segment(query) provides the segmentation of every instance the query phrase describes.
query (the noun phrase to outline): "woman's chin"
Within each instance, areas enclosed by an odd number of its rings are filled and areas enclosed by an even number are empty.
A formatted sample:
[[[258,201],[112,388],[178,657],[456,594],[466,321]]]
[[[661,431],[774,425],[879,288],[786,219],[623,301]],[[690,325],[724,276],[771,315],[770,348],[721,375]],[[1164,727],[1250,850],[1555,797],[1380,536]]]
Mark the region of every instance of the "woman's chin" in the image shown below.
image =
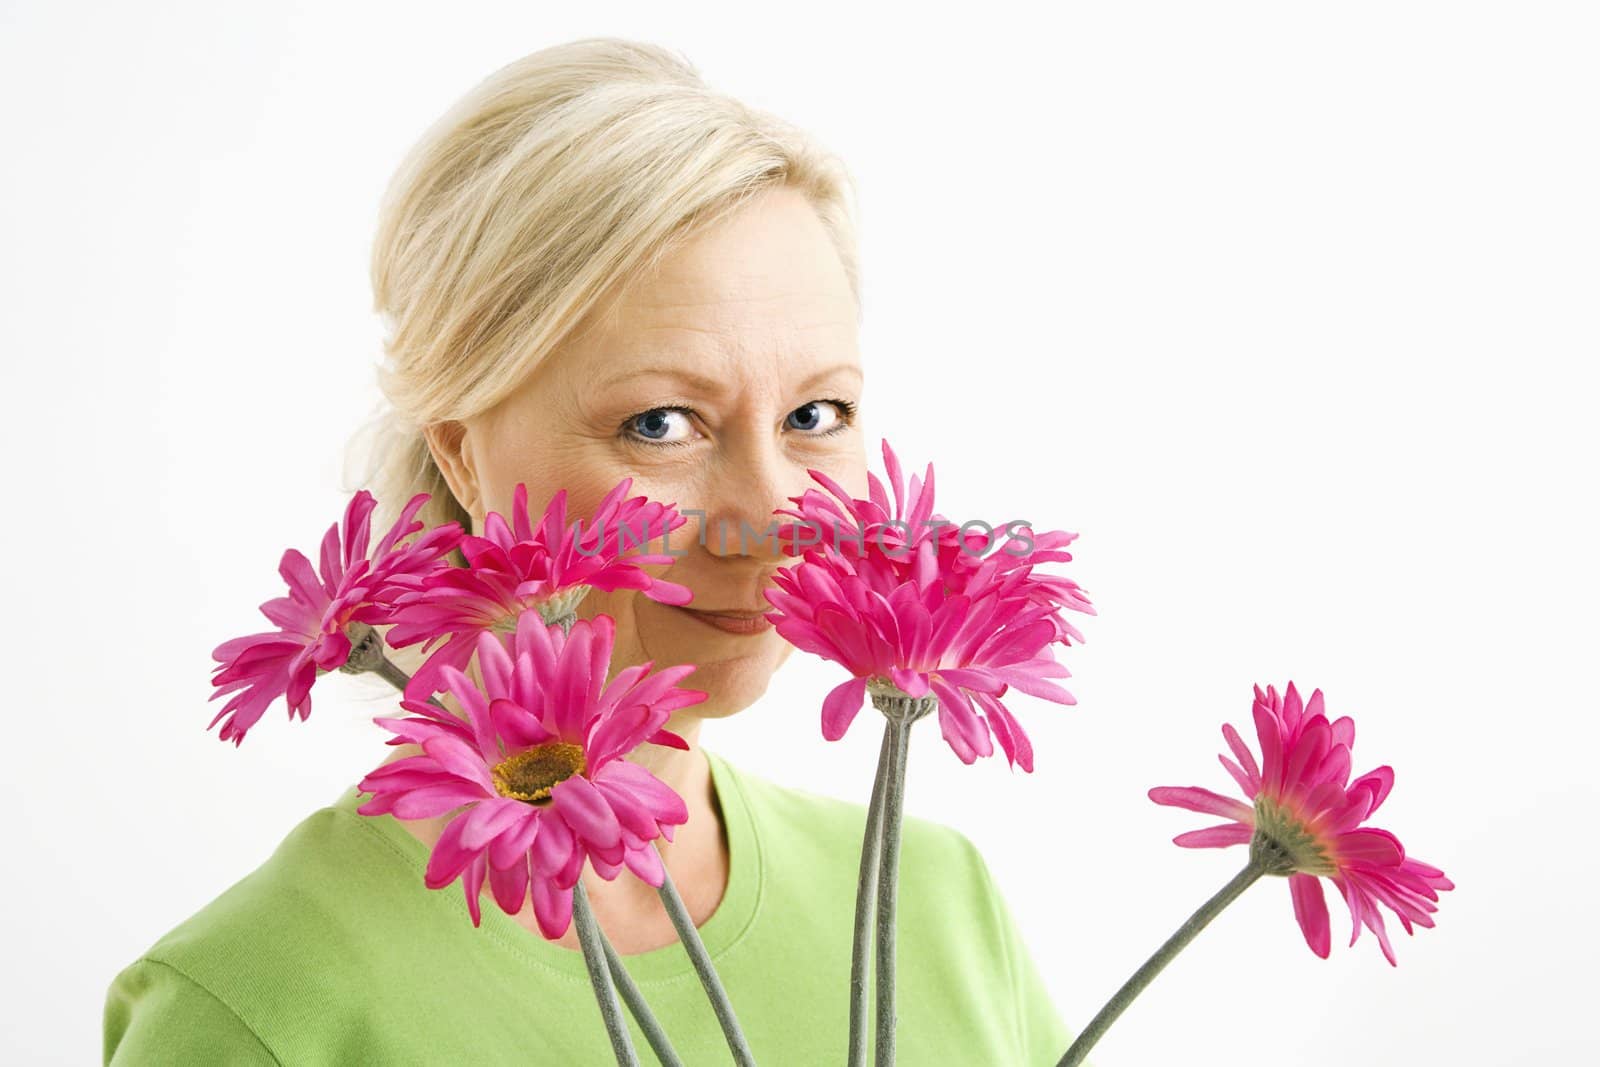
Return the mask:
[[[627,625],[619,626],[616,662],[624,664],[651,662],[656,670],[691,663],[696,669],[677,683],[681,687],[707,692],[707,700],[685,709],[700,718],[724,718],[752,705],[764,695],[773,676],[795,648],[772,627],[753,633],[730,633],[692,617],[675,608],[642,598],[635,598],[624,615]],[[616,606],[592,596],[590,610],[613,610]]]
[[[731,716],[757,702],[766,692],[774,670],[783,657],[753,656],[697,665],[696,670],[678,683],[681,687],[706,691],[707,699],[686,709],[704,720]]]

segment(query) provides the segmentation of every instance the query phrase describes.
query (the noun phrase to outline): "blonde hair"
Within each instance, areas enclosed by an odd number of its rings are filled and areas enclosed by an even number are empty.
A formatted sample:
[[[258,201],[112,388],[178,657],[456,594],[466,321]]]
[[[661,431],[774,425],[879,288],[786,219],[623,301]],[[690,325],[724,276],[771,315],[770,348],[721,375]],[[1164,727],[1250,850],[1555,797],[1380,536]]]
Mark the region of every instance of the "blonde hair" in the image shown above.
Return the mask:
[[[860,283],[853,215],[855,188],[841,163],[793,126],[709,88],[686,58],[654,45],[598,36],[547,48],[510,63],[476,86],[428,129],[397,170],[383,199],[371,261],[374,307],[387,329],[379,384],[386,402],[347,445],[346,460],[363,460],[359,482],[379,500],[372,528],[382,532],[416,492],[432,494],[417,518],[430,526],[452,520],[471,530],[471,517],[449,488],[421,431],[431,423],[469,418],[493,407],[631,280],[649,271],[673,245],[769,188],[786,185],[805,192],[836,246],[860,311]]]

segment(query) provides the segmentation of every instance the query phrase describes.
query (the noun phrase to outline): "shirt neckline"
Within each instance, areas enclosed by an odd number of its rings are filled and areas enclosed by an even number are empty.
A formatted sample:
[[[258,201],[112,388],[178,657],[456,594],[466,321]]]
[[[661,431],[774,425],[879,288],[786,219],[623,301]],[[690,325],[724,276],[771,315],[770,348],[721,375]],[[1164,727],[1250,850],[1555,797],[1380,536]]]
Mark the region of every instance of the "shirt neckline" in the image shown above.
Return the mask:
[[[765,860],[738,773],[721,756],[701,746],[709,764],[715,798],[721,810],[728,839],[730,872],[723,898],[706,922],[698,927],[701,939],[714,962],[747,935],[755,920],[763,894]],[[582,952],[559,945],[520,925],[496,905],[486,885],[480,905],[482,927],[473,928],[460,877],[441,890],[427,890],[423,881],[431,849],[405,829],[392,814],[366,816],[354,810],[372,796],[352,784],[330,807],[353,816],[398,848],[413,871],[417,893],[449,894],[465,936],[489,936],[541,966],[588,980]],[[695,970],[682,944],[677,941],[656,949],[623,956],[630,975],[639,983],[672,980]],[[625,867],[618,877],[634,877]]]

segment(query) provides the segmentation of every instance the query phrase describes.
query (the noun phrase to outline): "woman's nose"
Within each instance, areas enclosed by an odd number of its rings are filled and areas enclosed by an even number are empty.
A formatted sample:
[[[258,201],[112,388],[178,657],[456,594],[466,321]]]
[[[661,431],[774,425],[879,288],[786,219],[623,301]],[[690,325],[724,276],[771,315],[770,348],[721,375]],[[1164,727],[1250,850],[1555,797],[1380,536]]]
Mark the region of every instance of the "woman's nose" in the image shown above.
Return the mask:
[[[779,524],[790,520],[774,513],[775,509],[792,507],[789,497],[799,497],[812,482],[803,465],[797,464],[773,447],[733,457],[718,473],[704,495],[705,544],[709,552],[720,557],[746,557],[768,561],[785,559],[777,539]]]

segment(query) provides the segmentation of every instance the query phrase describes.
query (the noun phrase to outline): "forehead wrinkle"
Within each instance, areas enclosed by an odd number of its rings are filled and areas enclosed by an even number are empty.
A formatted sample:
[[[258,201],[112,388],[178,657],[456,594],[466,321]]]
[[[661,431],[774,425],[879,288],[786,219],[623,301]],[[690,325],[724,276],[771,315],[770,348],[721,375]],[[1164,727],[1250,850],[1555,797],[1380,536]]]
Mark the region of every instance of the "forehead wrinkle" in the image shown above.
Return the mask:
[[[626,354],[626,361],[602,382],[602,388],[616,385],[630,378],[644,375],[703,379],[702,385],[728,378],[727,354],[720,331],[698,327],[674,325],[647,327],[617,338],[611,343]],[[672,343],[649,335],[665,333],[698,335]]]
[[[774,288],[764,285],[765,277],[718,278],[713,285],[700,275],[692,274],[679,281],[656,280],[656,284],[633,290],[614,306],[613,311],[619,324],[634,320],[647,329],[654,319],[672,319],[672,312],[693,309],[693,317],[706,318],[721,325],[731,318],[750,316],[749,305],[782,304],[798,312],[819,309],[835,310],[839,295],[826,285]],[[732,309],[733,314],[719,313],[719,309]]]
[[[754,339],[743,335],[744,331],[685,324],[659,325],[641,328],[631,337],[618,338],[614,343],[630,355],[628,362],[606,378],[606,386],[631,377],[647,374],[730,382],[747,370],[776,387],[798,363],[807,371],[824,357],[820,346],[799,341],[805,334],[837,328],[840,323],[820,322],[797,326],[781,326]],[[832,373],[845,372],[861,375],[860,367],[846,361],[819,368],[808,375],[807,381]],[[649,335],[691,335],[676,344]]]

